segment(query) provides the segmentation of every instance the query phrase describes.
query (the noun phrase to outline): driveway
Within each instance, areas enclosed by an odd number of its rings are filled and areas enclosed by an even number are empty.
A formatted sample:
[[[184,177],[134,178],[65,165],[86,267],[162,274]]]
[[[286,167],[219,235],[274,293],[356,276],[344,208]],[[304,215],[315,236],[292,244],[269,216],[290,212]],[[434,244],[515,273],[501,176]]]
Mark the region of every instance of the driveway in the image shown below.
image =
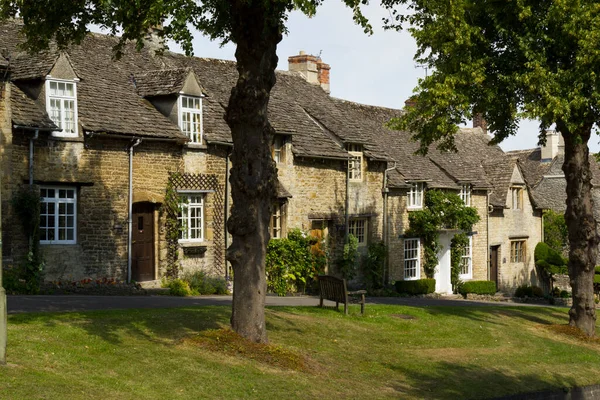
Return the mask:
[[[157,296],[83,296],[73,295],[61,296],[57,295],[37,296],[9,295],[7,299],[8,314],[32,312],[59,312],[101,310],[127,309],[168,308],[177,307],[198,306],[231,305],[232,296],[209,296],[187,297]],[[367,298],[367,304],[377,304],[400,305],[420,307],[429,306],[539,306],[541,305],[501,302],[492,302],[470,301],[457,299],[407,298],[396,297],[384,298],[373,297],[375,298]],[[309,296],[279,297],[275,296],[266,296],[266,306],[317,306],[320,298]],[[333,302],[326,302],[326,305],[333,305]]]

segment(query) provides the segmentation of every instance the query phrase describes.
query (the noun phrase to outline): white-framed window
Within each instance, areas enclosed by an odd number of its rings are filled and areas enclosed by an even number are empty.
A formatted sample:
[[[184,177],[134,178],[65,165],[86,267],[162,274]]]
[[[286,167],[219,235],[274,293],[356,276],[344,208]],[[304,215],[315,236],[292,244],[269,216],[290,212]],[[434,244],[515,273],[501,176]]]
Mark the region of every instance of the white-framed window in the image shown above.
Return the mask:
[[[424,182],[412,182],[408,194],[407,205],[409,209],[415,209],[424,207],[423,206],[424,188]]]
[[[203,126],[202,103],[202,97],[195,97],[180,95],[179,98],[179,116],[180,128],[185,135],[190,139],[191,143],[198,144],[203,144]]]
[[[179,240],[185,242],[199,242],[204,241],[204,194],[200,193],[180,193],[179,196],[180,201],[179,206],[178,220],[180,229],[179,232]]]
[[[279,239],[284,237],[284,228],[283,228],[285,221],[285,204],[281,203],[282,202],[277,202],[274,206],[273,213],[271,217],[271,239]]]
[[[466,207],[471,205],[471,192],[472,190],[471,185],[466,184],[461,186],[460,197]]]
[[[40,188],[40,244],[76,244],[77,222],[77,190],[73,187],[45,186]]]
[[[525,262],[526,252],[526,240],[516,240],[511,242],[511,246],[510,263],[516,263]]]
[[[359,245],[367,245],[367,229],[368,224],[366,218],[357,218],[355,219],[349,219],[349,233],[356,237]]]
[[[523,188],[521,187],[512,187],[511,189],[512,205],[512,209],[518,210],[522,210],[523,208]]]
[[[349,158],[348,163],[348,172],[350,181],[362,181],[362,175],[363,153],[362,146],[358,144],[349,144],[348,147]]]
[[[285,161],[285,139],[283,136],[279,135],[275,135],[273,139],[272,153],[273,159],[277,164],[282,163]]]
[[[461,259],[460,265],[459,278],[462,279],[472,279],[472,242],[473,236],[468,237],[469,240],[467,245],[464,249]]]
[[[51,79],[46,79],[46,109],[50,118],[62,131],[53,132],[53,136],[66,137],[78,137],[77,101],[77,89],[75,81],[71,81]]]
[[[404,239],[404,280],[415,280],[420,278],[420,239],[416,238],[411,238],[409,239]]]

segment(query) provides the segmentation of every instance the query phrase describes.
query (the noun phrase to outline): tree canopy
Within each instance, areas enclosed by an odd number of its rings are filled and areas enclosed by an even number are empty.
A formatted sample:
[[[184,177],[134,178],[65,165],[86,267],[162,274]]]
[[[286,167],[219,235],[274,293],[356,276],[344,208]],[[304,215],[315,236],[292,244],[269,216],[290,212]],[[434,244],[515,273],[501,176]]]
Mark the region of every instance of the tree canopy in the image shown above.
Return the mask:
[[[433,72],[420,81],[415,90],[414,103],[401,117],[392,121],[390,126],[415,132],[414,138],[420,142],[420,153],[426,153],[430,145],[435,144],[442,150],[455,150],[453,136],[458,126],[479,113],[486,120],[493,135],[492,143],[498,143],[517,132],[519,118],[539,119],[539,141],[545,144],[545,131],[554,124],[565,140],[565,158],[563,169],[567,183],[567,199],[566,218],[570,241],[569,268],[574,297],[573,307],[570,311],[571,324],[593,336],[595,329],[595,317],[592,283],[597,254],[598,238],[593,212],[588,142],[600,118],[600,2],[591,0],[383,0],[383,5],[391,10],[390,18],[385,21],[389,29],[400,29],[407,25],[417,44],[416,61],[427,66]],[[408,6],[408,12],[398,9]]]

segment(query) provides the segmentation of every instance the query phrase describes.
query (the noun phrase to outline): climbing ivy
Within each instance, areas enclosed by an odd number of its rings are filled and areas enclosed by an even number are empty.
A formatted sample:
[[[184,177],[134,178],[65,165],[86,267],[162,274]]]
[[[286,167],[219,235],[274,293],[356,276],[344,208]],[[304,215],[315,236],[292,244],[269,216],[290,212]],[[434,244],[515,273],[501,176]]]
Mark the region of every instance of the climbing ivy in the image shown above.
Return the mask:
[[[461,198],[454,193],[433,189],[425,192],[424,206],[423,210],[409,212],[409,228],[405,234],[406,237],[417,237],[421,238],[424,256],[423,267],[427,278],[433,278],[438,261],[437,254],[440,249],[439,238],[439,232],[444,229],[451,230],[458,230],[463,231],[454,236],[453,244],[456,248],[452,256],[452,275],[453,285],[457,282],[460,264],[460,257],[468,240],[464,232],[470,232],[474,224],[478,222],[480,218],[475,208],[465,206]]]
[[[29,241],[29,245],[27,254],[23,261],[19,273],[18,271],[19,279],[25,282],[23,287],[15,288],[20,293],[38,293],[43,280],[43,268],[44,264],[40,246],[39,234],[40,224],[40,197],[39,186],[21,186],[14,194],[12,200],[12,206],[18,219],[21,223],[23,230]]]
[[[167,268],[166,273],[167,277],[173,279],[178,277],[180,267],[179,258],[179,250],[178,241],[182,227],[178,219],[178,215],[180,208],[180,196],[173,184],[174,178],[180,177],[181,174],[173,173],[167,184],[164,202],[161,210],[164,214],[166,219],[165,224],[166,231],[165,233],[167,245]]]
[[[464,232],[460,232],[462,233],[455,234],[451,241],[451,283],[453,288],[457,291],[457,285],[459,285],[459,277],[461,265],[462,258],[465,249],[469,243],[469,238]]]

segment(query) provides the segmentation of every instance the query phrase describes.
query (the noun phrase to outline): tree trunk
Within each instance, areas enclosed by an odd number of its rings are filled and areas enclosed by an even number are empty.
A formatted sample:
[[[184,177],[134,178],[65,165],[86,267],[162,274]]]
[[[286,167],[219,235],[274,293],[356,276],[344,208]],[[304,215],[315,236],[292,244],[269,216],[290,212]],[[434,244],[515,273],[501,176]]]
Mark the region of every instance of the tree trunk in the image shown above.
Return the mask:
[[[276,46],[281,40],[281,19],[283,11],[272,9],[280,5],[276,2],[237,0],[230,2],[232,23],[232,40],[237,44],[236,55],[239,77],[236,85],[232,90],[225,119],[230,127],[234,146],[231,159],[232,165],[230,178],[233,204],[227,227],[234,241],[227,251],[227,259],[231,262],[234,273],[233,305],[231,323],[233,330],[242,336],[255,342],[267,342],[264,309],[266,290],[265,256],[269,238],[269,225],[275,196],[276,168],[271,156],[271,144],[274,131],[267,118],[267,108],[271,89],[275,83],[275,70],[277,63]]]
[[[593,336],[595,332],[596,315],[593,288],[593,281],[598,251],[598,238],[593,211],[593,203],[591,181],[591,171],[589,161],[589,150],[587,144],[591,134],[591,126],[582,128],[579,132],[568,132],[563,123],[557,125],[565,140],[565,159],[563,167],[567,185],[567,200],[565,218],[567,224],[570,247],[569,254],[569,274],[573,297],[573,304],[569,312],[570,320],[569,324],[580,329],[589,336]]]

